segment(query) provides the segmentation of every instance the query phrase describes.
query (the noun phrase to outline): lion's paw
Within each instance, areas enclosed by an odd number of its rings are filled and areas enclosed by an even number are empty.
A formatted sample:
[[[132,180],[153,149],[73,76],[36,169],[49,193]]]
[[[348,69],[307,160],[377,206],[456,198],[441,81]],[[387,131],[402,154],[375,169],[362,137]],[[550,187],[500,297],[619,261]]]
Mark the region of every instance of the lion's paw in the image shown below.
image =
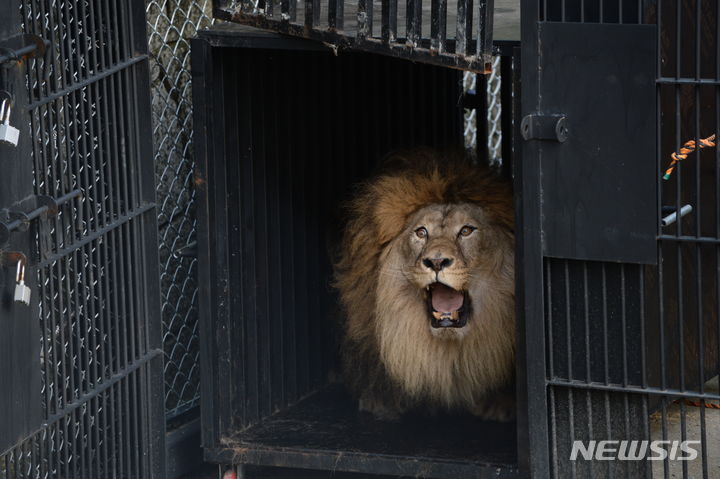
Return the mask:
[[[483,419],[488,420],[504,422],[509,421],[514,419],[516,414],[516,405],[513,397],[507,394],[498,394],[479,402],[471,411],[471,413]]]
[[[400,411],[393,408],[389,407],[381,401],[371,398],[364,397],[359,400],[359,410],[371,413],[375,418],[384,421],[395,422],[400,419]]]

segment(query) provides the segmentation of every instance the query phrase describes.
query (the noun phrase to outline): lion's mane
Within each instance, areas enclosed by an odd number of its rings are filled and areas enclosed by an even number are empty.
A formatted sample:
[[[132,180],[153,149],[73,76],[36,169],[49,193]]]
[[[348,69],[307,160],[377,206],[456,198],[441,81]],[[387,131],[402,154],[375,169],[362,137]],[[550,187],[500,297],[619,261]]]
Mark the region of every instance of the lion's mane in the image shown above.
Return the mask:
[[[505,234],[508,244],[512,245],[514,218],[510,185],[485,168],[480,168],[461,158],[444,156],[431,150],[422,149],[391,156],[377,176],[360,185],[354,197],[347,206],[348,220],[336,269],[335,281],[346,316],[342,345],[342,353],[345,381],[369,410],[387,410],[391,415],[418,407],[464,407],[470,409],[488,393],[503,387],[512,380],[514,353],[514,290],[506,285],[512,283],[512,258],[504,279],[503,299],[488,301],[483,314],[495,318],[462,347],[456,342],[438,340],[428,335],[415,335],[407,330],[386,341],[387,328],[380,327],[381,316],[389,311],[402,315],[387,302],[394,301],[398,303],[417,301],[404,290],[378,292],[379,273],[388,245],[403,232],[411,215],[427,205],[468,203],[478,205]],[[426,362],[439,359],[462,362],[465,372],[459,373],[444,365],[446,371],[425,371],[428,377],[420,378],[416,363],[423,360],[424,354]],[[393,321],[406,319],[408,324],[411,319],[393,317]]]

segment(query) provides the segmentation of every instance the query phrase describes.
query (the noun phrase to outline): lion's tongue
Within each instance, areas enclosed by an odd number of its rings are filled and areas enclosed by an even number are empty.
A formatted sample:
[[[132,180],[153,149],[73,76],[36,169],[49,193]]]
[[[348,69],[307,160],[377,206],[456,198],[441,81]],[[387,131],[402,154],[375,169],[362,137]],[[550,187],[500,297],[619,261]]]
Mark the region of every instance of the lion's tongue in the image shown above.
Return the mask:
[[[460,309],[463,305],[464,297],[462,293],[440,283],[436,283],[431,289],[432,301],[432,305],[435,311],[442,312],[446,312],[450,313]]]

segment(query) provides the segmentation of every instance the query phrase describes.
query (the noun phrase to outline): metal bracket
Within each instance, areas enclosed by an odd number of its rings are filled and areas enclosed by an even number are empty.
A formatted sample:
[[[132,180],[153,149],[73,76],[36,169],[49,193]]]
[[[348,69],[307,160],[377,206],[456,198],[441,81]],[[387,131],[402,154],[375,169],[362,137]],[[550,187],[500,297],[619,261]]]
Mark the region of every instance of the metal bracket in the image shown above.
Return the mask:
[[[563,115],[549,115],[531,114],[524,117],[521,122],[521,134],[525,140],[530,140],[534,139],[541,140],[551,140],[561,142],[565,142],[568,137],[569,131],[567,118]]]

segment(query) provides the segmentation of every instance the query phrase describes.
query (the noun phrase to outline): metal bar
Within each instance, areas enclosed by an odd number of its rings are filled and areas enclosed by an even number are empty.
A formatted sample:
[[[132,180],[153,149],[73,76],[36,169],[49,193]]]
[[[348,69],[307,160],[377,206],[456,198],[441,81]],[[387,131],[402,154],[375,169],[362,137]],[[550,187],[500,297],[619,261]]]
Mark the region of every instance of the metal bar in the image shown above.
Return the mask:
[[[0,54],[0,65],[7,62],[14,61],[19,61],[25,56],[36,51],[37,49],[37,44],[33,43],[32,44],[26,45],[15,50],[3,49],[6,53]]]
[[[7,223],[0,223],[0,227],[3,231],[3,233],[9,233],[15,231],[20,227],[27,224],[31,221],[50,211],[50,206],[44,205],[37,208],[19,218]],[[80,196],[82,190],[74,190],[74,191],[62,196],[55,201],[56,205],[61,205],[73,198]]]
[[[149,94],[150,87],[148,77],[147,64],[142,63],[130,70],[125,70],[125,74],[130,76],[128,83],[132,92],[132,102],[128,101],[128,111],[131,116],[128,127],[129,137],[135,141],[129,141],[134,147],[131,153],[132,157],[129,163],[130,201],[129,208],[137,208],[149,195],[145,192],[150,189],[155,194],[154,181],[150,182],[140,173],[143,169],[143,159],[153,153],[153,145],[146,137],[146,131],[142,127],[151,128],[151,123],[147,120],[143,123],[142,118],[149,119],[151,115],[148,106],[152,103]],[[144,94],[140,93],[144,90]]]
[[[95,231],[84,236],[83,239],[60,250],[50,256],[46,257],[43,261],[38,264],[38,268],[42,268],[49,265],[75,250],[84,246],[96,239],[105,235],[110,231],[152,209],[157,205],[151,204],[146,204],[126,215],[120,216],[114,219],[114,221]]]
[[[720,238],[708,237],[683,236],[665,235],[659,235],[658,239],[665,242],[674,243],[689,243],[716,244],[720,244]]]
[[[620,313],[621,325],[622,365],[623,385],[628,385],[627,346],[627,328],[626,305],[627,294],[625,272],[625,264],[620,263],[620,293],[621,309]]]
[[[573,376],[573,364],[572,329],[572,315],[571,306],[570,285],[569,260],[565,259],[563,262],[564,304],[565,308],[565,339],[567,351],[566,357],[567,365],[567,377],[572,380]]]
[[[484,55],[489,56],[492,52],[493,26],[494,4],[494,0],[478,0],[478,30],[476,56],[477,55],[481,57]]]
[[[473,0],[458,0],[457,7],[457,25],[456,30],[455,53],[462,55],[466,55],[471,53],[469,46],[473,44],[472,39]],[[503,133],[507,133],[508,130],[503,129]],[[510,86],[511,89],[512,82],[508,82]]]
[[[692,391],[669,388],[659,388],[655,387],[643,388],[638,386],[609,383],[607,384],[593,381],[591,382],[586,382],[578,380],[569,380],[565,378],[559,378],[555,377],[547,380],[548,386],[556,386],[569,387],[578,389],[615,392],[624,392],[636,394],[645,394],[655,396],[667,396],[677,398],[695,399],[709,401],[716,401],[720,400],[720,394],[704,393],[700,393],[696,391]]]
[[[315,0],[304,0],[305,5],[304,20],[304,27],[306,31],[311,31],[314,26],[315,13],[314,15]]]
[[[536,287],[544,284],[540,215],[540,171],[532,159],[541,158],[542,153],[539,142],[525,142],[520,150],[519,121],[515,121],[513,136],[523,157],[513,162],[513,178],[515,191],[523,191],[514,197],[516,232],[515,257],[519,259],[516,265],[516,308],[518,321],[517,330],[517,375],[516,382],[518,409],[518,466],[525,475],[533,473],[540,477],[550,477],[551,463],[551,452],[548,443],[549,434],[548,391],[545,379],[553,361],[545,355],[553,349],[546,342],[549,335],[546,329],[544,288]],[[540,16],[540,4],[533,0],[521,0],[521,33],[523,48],[514,50],[517,60],[515,64],[518,80],[513,89],[518,99],[513,112],[515,118],[521,118],[533,111],[539,111],[538,70],[538,20]]]
[[[551,458],[553,466],[553,477],[557,478],[559,469],[558,462],[559,457],[557,439],[558,438],[557,423],[555,392],[555,388],[548,388],[548,393],[549,400],[548,400],[550,428],[550,435],[549,437]]]
[[[589,298],[587,263],[583,261],[583,304],[585,336],[585,381],[592,381],[591,372],[591,363],[590,330]]]
[[[338,30],[342,31],[344,28],[344,0],[329,0],[328,7],[328,25],[330,30]],[[283,0],[284,3],[288,0]]]
[[[124,69],[128,68],[149,58],[147,54],[143,54],[131,58],[125,61],[119,62],[113,66],[83,80],[76,82],[37,101],[28,105],[28,110],[32,110],[58,99],[66,95],[71,92],[81,89]]]
[[[595,437],[593,425],[593,400],[591,391],[586,391],[585,396],[586,399],[587,417],[588,438],[593,438]],[[597,477],[595,473],[595,461],[590,461],[590,477]]]
[[[476,111],[476,147],[478,159],[484,162],[485,165],[489,165],[491,161],[488,142],[490,129],[488,117],[489,108],[487,91],[489,78],[487,75],[475,74],[476,78],[475,101],[477,106]]]
[[[397,37],[397,10],[398,0],[382,0],[381,8],[382,18],[381,25],[382,23],[382,41],[387,44],[395,42]],[[330,0],[336,3],[337,0]]]
[[[406,30],[407,46],[414,49],[420,46],[420,41],[422,38],[422,0],[407,0],[406,13]]]
[[[305,0],[307,1],[311,1],[313,4],[313,15],[314,13],[313,24],[315,25],[319,24],[321,16],[321,1],[319,0]]]
[[[297,17],[297,1],[299,0],[288,0],[288,14],[287,12],[288,18],[286,19],[291,22],[295,22]]]
[[[502,139],[501,144],[502,164],[501,164],[503,176],[509,178],[512,176],[512,166],[515,160],[514,141],[513,116],[514,103],[517,99],[513,94],[514,77],[513,64],[514,56],[503,55],[500,59],[501,66],[500,69],[501,123]]]
[[[53,412],[57,410],[53,401],[57,397],[52,395],[51,388],[54,373],[51,373],[51,363],[53,356],[53,347],[52,338],[48,338],[53,327],[48,324],[50,317],[45,307],[43,308],[40,323],[42,343],[42,350],[44,355],[43,368],[43,377],[42,382],[45,395],[45,404],[44,417],[46,418]],[[44,303],[46,297],[45,288],[46,281],[45,280],[46,273],[45,268],[37,267],[39,296]]]
[[[575,423],[575,418],[573,390],[572,388],[566,388],[567,397],[567,401],[568,407],[567,412],[569,440],[572,445],[575,441],[575,435],[574,431]],[[577,461],[571,461],[571,477],[576,479],[577,475]],[[565,262],[567,267],[567,260],[566,262]]]
[[[663,85],[680,85],[703,86],[716,86],[720,85],[720,79],[697,78],[679,77],[661,77],[656,80],[656,84]]]
[[[431,52],[441,52],[445,51],[445,46],[447,23],[447,0],[431,0]]]
[[[666,227],[676,222],[678,218],[677,212],[673,208],[673,212],[668,215],[661,218],[661,226]],[[693,207],[690,205],[684,205],[680,211],[680,218],[684,217],[693,211]],[[699,231],[696,237],[700,237]],[[699,213],[697,216],[699,217]]]
[[[356,38],[357,42],[362,42],[373,35],[373,0],[358,0],[357,21],[358,28],[357,29]]]
[[[60,154],[57,161],[59,183],[54,184],[61,191],[67,191],[71,188],[72,180],[70,176],[70,162],[73,155],[70,141],[64,141],[65,148],[61,149],[63,142],[63,138],[67,138],[71,124],[69,115],[70,105],[68,100],[69,94],[56,99],[56,119],[58,150]],[[73,56],[71,39],[63,17],[63,6],[67,7],[66,2],[57,2],[56,11],[58,22],[58,31],[60,35],[57,41],[60,47],[60,52],[63,82],[65,86],[73,81],[74,75],[71,58]],[[69,232],[73,227],[68,218],[63,215],[58,217],[55,223],[60,225],[58,233],[58,246],[65,243]],[[71,382],[72,388],[75,383]]]
[[[130,192],[130,187],[133,183],[134,163],[128,156],[132,156],[132,139],[131,135],[132,129],[129,117],[130,113],[133,109],[132,101],[133,97],[130,87],[132,75],[129,69],[125,69],[117,75],[118,87],[115,96],[118,106],[118,130],[120,142],[119,157],[121,159],[119,180],[121,187],[123,204],[124,208],[122,213],[126,213],[131,206],[134,200]],[[115,16],[120,18],[119,24],[123,27],[123,37],[118,42],[123,48],[120,54],[122,59],[126,56],[129,34],[127,30],[128,22],[122,5],[127,5],[127,1],[121,1],[119,6],[116,5]]]
[[[137,414],[137,410],[133,410],[129,390],[132,379],[132,374],[131,374],[118,383],[119,392],[118,396],[122,398],[124,412],[123,417],[123,422],[124,432],[122,436],[124,439],[125,459],[125,463],[127,471],[127,477],[139,477],[133,471],[133,453],[140,444],[133,445],[133,434],[131,424],[131,419],[134,414]]]
[[[604,381],[605,384],[609,384],[610,378],[609,370],[608,337],[608,313],[607,300],[608,296],[607,291],[606,265],[602,262],[601,266],[602,286],[602,297],[603,335]]]

